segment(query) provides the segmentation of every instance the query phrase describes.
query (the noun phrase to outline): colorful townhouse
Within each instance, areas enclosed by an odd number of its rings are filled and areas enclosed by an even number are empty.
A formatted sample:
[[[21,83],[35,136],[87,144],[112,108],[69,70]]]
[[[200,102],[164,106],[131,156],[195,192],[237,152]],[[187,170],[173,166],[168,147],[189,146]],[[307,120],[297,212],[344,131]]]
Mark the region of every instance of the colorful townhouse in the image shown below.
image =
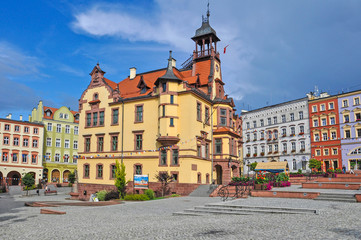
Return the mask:
[[[337,168],[342,168],[341,141],[340,134],[339,106],[338,95],[330,96],[326,93],[323,93],[319,96],[309,94],[309,114],[311,138],[311,152],[312,158],[321,161],[321,167],[323,171],[325,171],[330,168],[336,169]]]
[[[342,166],[346,166],[346,170],[355,169],[361,170],[361,107],[360,103],[361,97],[361,91],[359,90],[357,91],[351,92],[339,95],[338,98],[338,113],[340,121],[340,127],[342,162]]]
[[[38,184],[42,178],[43,173],[42,160],[43,137],[44,127],[42,124],[34,123],[23,121],[21,115],[20,120],[13,120],[10,113],[6,118],[0,118],[0,152],[1,156],[0,165],[0,181],[1,185],[19,185],[21,182],[21,178],[25,176],[25,174],[30,173],[33,175],[36,184]]]
[[[245,163],[244,174],[249,172],[249,164],[256,162],[274,162],[287,161],[290,171],[308,170],[308,162],[311,156],[310,137],[309,127],[308,98],[303,98],[294,100],[250,111],[242,111],[244,148],[243,157]]]
[[[114,188],[115,166],[116,159],[125,164],[127,180],[133,181],[133,175],[149,175],[150,187],[156,190],[157,182],[155,175],[160,172],[168,172],[173,178],[172,191],[181,194],[188,194],[200,184],[210,184],[212,181],[221,184],[229,182],[232,176],[239,176],[242,167],[240,155],[242,145],[241,120],[235,113],[234,101],[225,94],[221,70],[221,63],[217,45],[220,40],[215,30],[209,25],[209,12],[192,39],[196,45],[192,57],[185,62],[182,69],[176,68],[176,62],[170,51],[167,67],[147,72],[137,73],[135,68],[130,68],[130,75],[118,83],[104,77],[105,73],[98,63],[90,73],[91,79],[89,86],[84,91],[79,100],[79,129],[81,133],[79,140],[79,157],[78,162],[79,192],[85,197],[99,190]],[[133,188],[130,182],[128,190]]]
[[[31,118],[31,122],[38,123],[44,125],[44,135],[43,156],[42,160],[44,168],[44,174],[43,178],[46,182],[63,183],[67,183],[69,173],[74,172],[77,166],[77,159],[79,143],[78,144],[79,128],[79,113],[75,111],[72,111],[68,108],[64,106],[59,108],[55,108],[44,106],[41,100],[38,105],[38,106],[32,110]]]

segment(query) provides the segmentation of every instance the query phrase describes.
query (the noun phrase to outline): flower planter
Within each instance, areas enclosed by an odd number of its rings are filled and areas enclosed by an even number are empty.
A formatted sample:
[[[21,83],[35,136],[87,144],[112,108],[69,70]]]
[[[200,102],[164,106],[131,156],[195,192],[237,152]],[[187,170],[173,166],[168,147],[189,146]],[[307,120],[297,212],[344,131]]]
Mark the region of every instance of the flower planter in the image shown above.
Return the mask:
[[[254,186],[254,190],[264,190],[265,188],[266,187],[262,184],[255,184]]]

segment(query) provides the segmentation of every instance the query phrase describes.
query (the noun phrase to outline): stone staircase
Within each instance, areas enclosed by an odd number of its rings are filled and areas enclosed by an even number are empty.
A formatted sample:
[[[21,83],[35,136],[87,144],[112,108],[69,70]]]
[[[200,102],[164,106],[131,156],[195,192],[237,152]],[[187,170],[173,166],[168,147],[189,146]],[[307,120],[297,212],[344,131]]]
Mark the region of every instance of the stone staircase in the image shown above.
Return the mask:
[[[353,202],[351,203],[357,202],[357,201],[354,194],[345,194],[327,193],[320,193],[320,195],[316,198],[313,200],[328,201],[332,201],[349,202]]]
[[[192,216],[215,215],[222,214],[231,215],[243,215],[266,214],[318,214],[318,211],[313,209],[309,209],[278,207],[254,206],[229,205],[225,204],[206,204],[205,206],[201,206],[191,209],[187,209],[182,212],[176,212],[172,215],[185,216]]]
[[[219,186],[217,185],[210,184],[206,185],[199,185],[197,189],[195,189],[191,194],[190,192],[189,196],[194,197],[209,197],[212,192]]]

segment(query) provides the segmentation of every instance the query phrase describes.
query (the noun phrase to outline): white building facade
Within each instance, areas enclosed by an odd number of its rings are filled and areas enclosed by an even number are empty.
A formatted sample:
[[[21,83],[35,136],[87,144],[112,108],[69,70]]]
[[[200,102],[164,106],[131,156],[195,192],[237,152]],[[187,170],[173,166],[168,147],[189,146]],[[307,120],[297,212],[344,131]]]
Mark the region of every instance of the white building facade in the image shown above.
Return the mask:
[[[243,126],[243,133],[244,145],[243,154],[245,166],[244,169],[244,175],[249,171],[248,164],[255,162],[274,162],[287,161],[291,172],[296,172],[300,169],[303,171],[308,169],[308,162],[311,156],[310,135],[308,107],[308,98],[304,98],[295,100],[254,110],[246,112],[242,112]]]

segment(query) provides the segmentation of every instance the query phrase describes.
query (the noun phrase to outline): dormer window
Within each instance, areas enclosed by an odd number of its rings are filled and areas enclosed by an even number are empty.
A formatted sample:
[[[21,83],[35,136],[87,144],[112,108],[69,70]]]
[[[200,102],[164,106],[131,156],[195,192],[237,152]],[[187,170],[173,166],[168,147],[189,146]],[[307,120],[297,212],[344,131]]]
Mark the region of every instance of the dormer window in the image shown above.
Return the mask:
[[[49,117],[51,116],[51,110],[46,110],[45,113],[46,111],[46,116]]]
[[[98,100],[98,94],[96,94],[98,93],[94,94],[94,100]]]
[[[64,114],[64,118],[67,119],[69,118],[68,114]]]
[[[145,86],[141,88],[141,92],[139,93],[144,94],[147,90],[147,88]]]
[[[76,121],[80,120],[79,119],[79,114],[75,114],[75,116],[74,116]]]
[[[63,116],[63,113],[60,113],[59,115],[59,119],[60,117],[62,120]]]

